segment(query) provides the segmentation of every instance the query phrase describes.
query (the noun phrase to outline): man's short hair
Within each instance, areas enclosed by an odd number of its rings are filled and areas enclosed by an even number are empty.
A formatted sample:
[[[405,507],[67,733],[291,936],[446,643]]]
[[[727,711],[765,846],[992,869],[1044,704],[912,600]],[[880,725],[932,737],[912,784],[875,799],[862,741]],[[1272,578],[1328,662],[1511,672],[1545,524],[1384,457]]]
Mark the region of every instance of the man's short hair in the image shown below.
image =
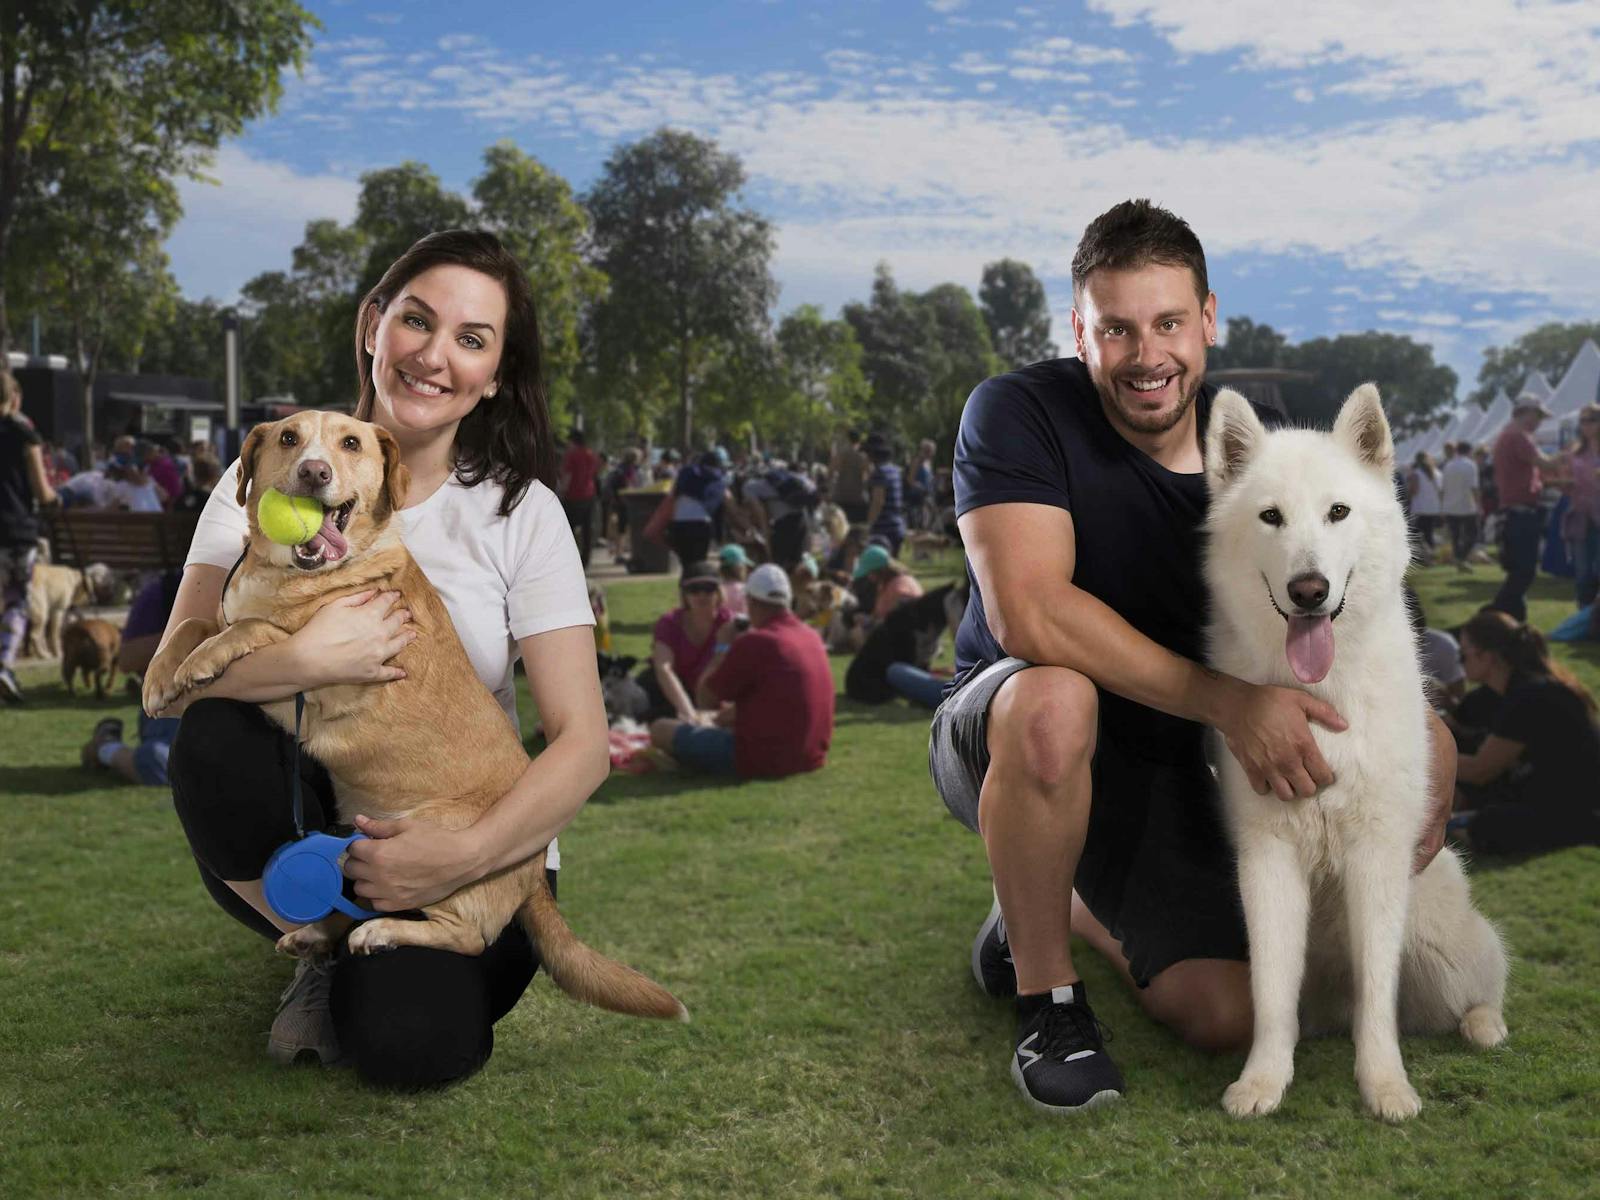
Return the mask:
[[[1094,219],[1085,230],[1072,261],[1073,296],[1076,303],[1089,276],[1094,270],[1136,270],[1153,263],[1190,269],[1202,304],[1210,292],[1203,246],[1185,220],[1143,198],[1121,202]]]

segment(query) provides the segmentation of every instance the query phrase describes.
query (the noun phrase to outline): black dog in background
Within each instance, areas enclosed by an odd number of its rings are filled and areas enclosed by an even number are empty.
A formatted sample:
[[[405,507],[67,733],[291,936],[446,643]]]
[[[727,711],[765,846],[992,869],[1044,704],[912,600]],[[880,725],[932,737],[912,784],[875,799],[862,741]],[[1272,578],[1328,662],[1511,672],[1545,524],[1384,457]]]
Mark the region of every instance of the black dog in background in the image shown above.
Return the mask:
[[[868,704],[882,704],[896,698],[897,694],[888,684],[886,675],[890,664],[903,661],[926,671],[937,650],[940,639],[947,631],[953,636],[965,610],[971,585],[965,581],[944,585],[898,606],[873,629],[848,667],[844,690],[849,698]]]

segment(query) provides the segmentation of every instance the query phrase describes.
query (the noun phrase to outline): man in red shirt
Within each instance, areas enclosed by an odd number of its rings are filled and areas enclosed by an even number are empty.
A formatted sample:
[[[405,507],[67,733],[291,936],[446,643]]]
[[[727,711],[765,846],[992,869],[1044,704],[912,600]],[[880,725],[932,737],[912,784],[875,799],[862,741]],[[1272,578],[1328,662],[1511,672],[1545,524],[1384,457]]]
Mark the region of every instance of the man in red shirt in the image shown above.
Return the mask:
[[[574,429],[569,436],[569,445],[562,459],[558,484],[558,495],[576,536],[583,568],[587,571],[592,550],[597,491],[596,479],[599,468],[599,456],[586,446],[586,437],[582,429]]]
[[[663,719],[651,724],[653,744],[669,751],[686,769],[745,778],[782,777],[824,766],[834,725],[834,682],[827,654],[818,632],[796,618],[790,608],[792,592],[788,576],[776,564],[766,564],[754,570],[745,585],[751,628],[719,651],[697,688],[697,703],[708,710],[722,704],[732,704],[732,730],[719,718],[697,723]]]
[[[1506,612],[1520,622],[1526,620],[1525,595],[1536,574],[1542,525],[1539,503],[1544,484],[1539,469],[1555,466],[1556,460],[1540,453],[1533,436],[1541,423],[1553,414],[1531,393],[1524,393],[1516,402],[1512,418],[1493,445],[1493,472],[1503,518],[1501,563],[1507,574],[1490,607]]]

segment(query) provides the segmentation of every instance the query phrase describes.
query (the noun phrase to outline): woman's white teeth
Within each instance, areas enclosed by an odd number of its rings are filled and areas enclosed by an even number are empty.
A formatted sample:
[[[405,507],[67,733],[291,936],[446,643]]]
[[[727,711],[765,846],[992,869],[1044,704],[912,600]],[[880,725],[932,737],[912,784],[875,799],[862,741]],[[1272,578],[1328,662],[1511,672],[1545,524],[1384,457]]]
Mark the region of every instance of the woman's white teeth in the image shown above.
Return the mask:
[[[425,382],[402,371],[399,373],[403,381],[412,389],[427,395],[441,395],[445,389]]]
[[[1129,381],[1129,386],[1137,391],[1146,392],[1157,390],[1165,386],[1171,377],[1167,377],[1158,380],[1136,381]]]

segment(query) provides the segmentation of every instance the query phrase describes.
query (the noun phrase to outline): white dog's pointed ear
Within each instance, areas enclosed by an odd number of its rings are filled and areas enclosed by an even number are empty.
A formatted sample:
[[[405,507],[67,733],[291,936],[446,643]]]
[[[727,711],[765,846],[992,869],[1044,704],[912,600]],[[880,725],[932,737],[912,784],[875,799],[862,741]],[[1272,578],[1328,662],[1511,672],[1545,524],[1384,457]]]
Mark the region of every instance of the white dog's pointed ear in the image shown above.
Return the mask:
[[[1213,401],[1206,432],[1204,460],[1208,485],[1214,493],[1234,479],[1257,450],[1266,434],[1266,430],[1250,404],[1241,394],[1228,389],[1219,390]]]
[[[1394,447],[1391,430],[1382,406],[1379,390],[1375,384],[1367,383],[1354,390],[1343,404],[1333,427],[1333,436],[1349,449],[1363,462],[1386,476],[1394,470]]]

